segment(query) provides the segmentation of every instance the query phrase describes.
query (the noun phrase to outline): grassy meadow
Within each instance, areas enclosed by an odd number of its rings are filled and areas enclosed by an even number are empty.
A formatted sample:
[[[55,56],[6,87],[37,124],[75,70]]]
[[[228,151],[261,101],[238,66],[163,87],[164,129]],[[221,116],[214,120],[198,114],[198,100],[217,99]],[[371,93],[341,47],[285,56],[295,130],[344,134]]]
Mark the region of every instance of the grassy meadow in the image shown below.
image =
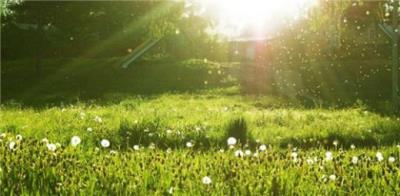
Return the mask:
[[[306,107],[298,102],[277,95],[250,95],[241,93],[236,70],[231,66],[199,60],[191,60],[173,64],[155,62],[122,70],[117,67],[120,59],[96,60],[48,60],[40,75],[27,75],[35,72],[25,70],[33,67],[23,66],[23,61],[8,62],[10,66],[5,66],[6,103],[1,106],[0,139],[0,193],[7,195],[214,195],[396,195],[400,190],[400,118],[376,112],[361,103],[345,107],[324,107],[320,106]],[[25,73],[23,85],[19,85],[17,75]]]

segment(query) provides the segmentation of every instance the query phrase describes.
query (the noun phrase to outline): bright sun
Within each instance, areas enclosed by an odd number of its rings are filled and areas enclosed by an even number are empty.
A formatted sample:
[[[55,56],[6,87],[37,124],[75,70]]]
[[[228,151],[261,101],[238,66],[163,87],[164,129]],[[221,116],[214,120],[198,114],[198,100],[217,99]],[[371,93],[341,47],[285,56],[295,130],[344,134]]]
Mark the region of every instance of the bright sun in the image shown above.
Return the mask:
[[[218,31],[228,35],[235,36],[235,34],[239,34],[244,31],[252,31],[261,34],[276,28],[283,23],[284,20],[295,20],[304,16],[307,10],[316,4],[317,0],[196,0],[201,6],[203,11],[214,18],[218,23]]]

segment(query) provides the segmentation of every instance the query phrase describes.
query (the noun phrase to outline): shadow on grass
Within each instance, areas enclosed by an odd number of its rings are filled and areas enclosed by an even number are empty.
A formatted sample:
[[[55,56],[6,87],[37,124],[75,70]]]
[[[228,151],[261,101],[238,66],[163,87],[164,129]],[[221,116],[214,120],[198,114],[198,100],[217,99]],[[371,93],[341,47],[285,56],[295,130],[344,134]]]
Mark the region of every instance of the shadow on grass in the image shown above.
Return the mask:
[[[192,150],[205,151],[211,149],[227,148],[227,139],[234,136],[238,141],[237,146],[256,150],[258,144],[253,137],[248,131],[246,120],[242,117],[237,117],[229,121],[225,127],[224,132],[219,136],[210,136],[204,131],[192,131],[183,133],[166,129],[160,125],[158,120],[140,123],[131,123],[127,121],[123,121],[120,126],[116,143],[120,144],[120,149],[125,150],[132,149],[134,145],[148,147],[153,145],[159,149],[167,150],[168,149],[182,149],[187,148],[187,142],[193,143]],[[352,134],[347,132],[333,131],[325,136],[312,136],[290,137],[284,138],[277,143],[271,144],[285,149],[289,146],[298,147],[303,149],[314,148],[338,148],[347,149],[354,145],[358,148],[363,147],[370,148],[384,146],[390,146],[398,144],[400,136],[400,125],[393,122],[388,122],[376,125],[370,130],[357,134]],[[337,142],[337,147],[333,144]]]
[[[251,148],[255,146],[255,142],[247,130],[246,122],[244,118],[240,117],[230,121],[226,126],[226,128],[222,137],[209,137],[205,131],[192,131],[183,133],[178,131],[169,130],[160,126],[158,121],[139,123],[131,123],[127,121],[122,121],[118,134],[118,141],[120,149],[127,149],[131,148],[135,145],[138,145],[148,147],[153,145],[160,149],[177,149],[188,148],[188,142],[193,143],[192,149],[197,150],[208,150],[212,148],[216,149],[219,148],[227,148],[227,139],[230,137],[235,137],[238,141],[238,146],[246,145]]]

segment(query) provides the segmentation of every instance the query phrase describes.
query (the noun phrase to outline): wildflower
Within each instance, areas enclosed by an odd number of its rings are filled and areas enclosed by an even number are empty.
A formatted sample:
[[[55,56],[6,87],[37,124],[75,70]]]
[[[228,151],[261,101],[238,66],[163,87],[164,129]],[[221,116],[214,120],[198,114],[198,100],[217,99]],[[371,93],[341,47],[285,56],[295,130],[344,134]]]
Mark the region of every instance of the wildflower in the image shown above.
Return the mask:
[[[173,194],[174,189],[172,188],[174,187],[170,187],[168,190],[169,195],[170,194]]]
[[[227,144],[230,146],[234,146],[237,142],[236,138],[232,137],[229,137],[227,141]]]
[[[186,145],[186,147],[190,148],[193,147],[193,143],[191,142],[187,142]]]
[[[326,159],[328,161],[334,160],[333,159],[333,157],[331,152],[329,151],[325,153]]]
[[[81,143],[81,141],[80,137],[76,136],[73,136],[71,139],[71,144],[74,148],[75,147],[79,144]]]
[[[236,157],[243,157],[243,153],[244,154],[242,150],[236,150],[234,154],[235,154]]]
[[[292,152],[291,155],[292,158],[296,159],[298,155],[297,152]]]
[[[41,141],[42,143],[46,144],[50,143],[49,142],[47,138],[43,138]]]
[[[356,148],[354,144],[353,143],[350,147],[351,149],[355,149]]]
[[[87,130],[88,132],[92,132],[94,130],[90,127],[88,127]]]
[[[167,134],[171,134],[172,132],[172,130],[168,129],[166,131]]]
[[[258,152],[254,152],[256,153],[253,153],[253,157],[258,157],[259,153],[258,155]]]
[[[395,162],[395,158],[391,156],[388,158],[389,163],[391,163]]]
[[[358,162],[358,157],[357,156],[353,156],[351,160],[351,161],[353,164],[357,164]]]
[[[376,157],[379,162],[383,160],[384,159],[382,153],[381,152],[377,152],[376,155]]]
[[[48,149],[49,150],[53,152],[55,151],[57,147],[56,144],[50,143],[46,145]]]
[[[202,178],[202,182],[203,184],[208,185],[212,183],[212,181],[210,177],[206,176]]]
[[[309,158],[306,160],[307,164],[311,165],[315,162],[310,158]]]
[[[251,155],[251,151],[249,150],[245,150],[245,154],[246,156],[250,156]]]
[[[333,143],[334,146],[337,146],[338,145],[338,141],[336,140],[334,140]]]
[[[11,150],[15,150],[15,145],[17,144],[13,141],[12,140],[9,144],[10,151]]]
[[[333,174],[329,176],[329,178],[331,181],[335,181],[336,180],[336,176]]]
[[[219,152],[222,153],[224,152],[224,149],[220,149]]]
[[[140,148],[139,145],[135,145],[134,144],[133,149],[137,151],[141,149]]]
[[[102,118],[98,116],[95,116],[95,120],[94,118],[95,122],[100,123],[102,123]]]
[[[110,145],[110,144],[109,140],[105,139],[102,139],[101,142],[100,141],[102,147],[104,148],[108,148]]]
[[[5,138],[6,137],[6,133],[1,133],[0,136],[1,138]]]
[[[20,135],[16,135],[16,139],[19,141],[23,140],[22,139],[22,135],[18,134]]]
[[[260,146],[259,149],[261,151],[265,151],[267,147],[266,148],[266,144],[265,146],[264,144]]]

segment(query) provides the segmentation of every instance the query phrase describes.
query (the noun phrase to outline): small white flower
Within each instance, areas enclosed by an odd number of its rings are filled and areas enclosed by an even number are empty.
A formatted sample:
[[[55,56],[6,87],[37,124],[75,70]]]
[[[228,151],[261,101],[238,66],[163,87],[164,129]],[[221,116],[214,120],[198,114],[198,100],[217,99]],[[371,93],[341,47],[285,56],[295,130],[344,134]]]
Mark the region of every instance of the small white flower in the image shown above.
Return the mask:
[[[384,158],[383,159],[383,154],[381,152],[377,152],[376,155],[376,157],[379,162],[383,160]]]
[[[296,152],[292,152],[291,155],[292,158],[296,159],[298,155],[298,153]]]
[[[23,139],[22,135],[18,134],[20,135],[16,135],[16,139],[19,141],[21,141]]]
[[[6,137],[6,133],[1,133],[0,136],[1,138],[5,138]]]
[[[245,154],[246,156],[250,156],[251,155],[251,151],[249,150],[245,150]]]
[[[98,116],[95,116],[95,120],[94,118],[95,122],[100,123],[102,123],[102,118]]]
[[[395,158],[391,156],[388,158],[389,163],[391,163],[395,162]]]
[[[193,143],[191,142],[186,142],[186,147],[190,148],[193,147]]]
[[[92,132],[93,130],[93,128],[89,127],[87,129],[88,132]]]
[[[353,143],[350,147],[351,149],[355,149],[356,147]]]
[[[48,149],[49,150],[53,152],[57,149],[57,148],[56,144],[50,143],[46,145]]]
[[[210,177],[206,176],[202,178],[202,182],[203,184],[208,185],[212,183],[212,181]]]
[[[336,176],[333,174],[329,176],[329,178],[331,181],[335,181],[336,180]]]
[[[311,159],[309,158],[306,160],[307,164],[311,165],[315,162]]]
[[[106,139],[102,139],[101,142],[100,141],[102,147],[104,148],[108,148],[110,145],[110,141]]]
[[[166,131],[167,134],[171,134],[172,132],[172,130],[168,129]]]
[[[75,147],[81,143],[81,141],[80,137],[77,136],[73,136],[71,139],[71,144],[74,148]]]
[[[49,140],[47,138],[43,138],[41,141],[42,143],[47,144],[49,143]]]
[[[16,143],[13,141],[12,140],[9,144],[9,146],[10,150],[14,150],[15,148]]]
[[[243,153],[244,154],[242,150],[236,150],[234,154],[235,154],[236,157],[243,157]]]
[[[137,151],[141,149],[140,148],[139,145],[135,145],[134,144],[133,149]]]
[[[223,149],[220,149],[219,152],[222,153],[226,150]]]
[[[262,144],[264,145],[259,146],[259,150],[261,151],[265,151],[267,149],[266,145]]]
[[[338,141],[336,139],[334,142],[333,140],[333,145],[336,146],[338,145]]]
[[[232,137],[229,137],[227,140],[227,144],[230,146],[234,146],[237,142],[236,138]]]
[[[173,194],[174,188],[172,187],[171,186],[168,190],[169,195],[170,194]]]
[[[329,151],[328,150],[325,154],[327,162],[328,161],[329,161],[333,160],[333,156],[331,152]]]
[[[357,156],[353,156],[351,160],[351,161],[353,164],[357,164],[358,162],[358,157]]]
[[[253,157],[258,157],[259,153],[258,155],[258,152],[254,152],[256,153],[253,153]]]

